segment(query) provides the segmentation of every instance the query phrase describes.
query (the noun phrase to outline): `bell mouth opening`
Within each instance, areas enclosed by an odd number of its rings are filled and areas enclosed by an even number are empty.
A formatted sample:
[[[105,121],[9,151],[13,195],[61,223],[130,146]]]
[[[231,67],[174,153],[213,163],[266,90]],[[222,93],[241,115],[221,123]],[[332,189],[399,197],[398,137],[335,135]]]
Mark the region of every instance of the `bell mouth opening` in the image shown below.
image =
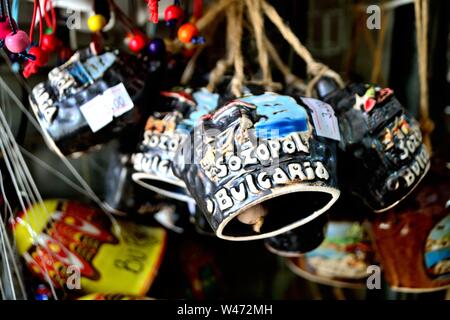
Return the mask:
[[[194,202],[194,200],[190,197],[186,188],[183,182],[175,178],[174,179],[170,179],[146,173],[137,172],[132,174],[132,179],[138,184],[145,188],[153,191],[166,197],[185,202]]]
[[[301,226],[315,219],[329,209],[338,198],[340,193],[337,189],[331,187],[315,186],[298,186],[292,190],[268,195],[249,205],[243,208],[223,221],[219,226],[217,232],[217,236],[226,240],[243,241],[263,239],[273,237],[284,233]]]
[[[267,250],[277,255],[290,258],[299,257],[318,248],[322,244],[325,239],[326,226],[328,221],[325,214],[306,224],[298,228],[276,237],[272,237],[265,240],[265,246]]]

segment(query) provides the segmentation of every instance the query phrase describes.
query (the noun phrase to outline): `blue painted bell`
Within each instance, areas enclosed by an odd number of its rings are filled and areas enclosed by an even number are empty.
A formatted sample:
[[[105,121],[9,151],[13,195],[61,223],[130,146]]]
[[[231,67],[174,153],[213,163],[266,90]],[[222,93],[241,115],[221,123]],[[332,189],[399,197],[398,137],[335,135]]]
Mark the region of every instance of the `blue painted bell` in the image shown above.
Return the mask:
[[[270,93],[265,93],[258,95],[251,95],[230,101],[213,112],[202,117],[190,135],[190,139],[185,139],[176,152],[173,170],[176,176],[183,180],[187,188],[218,237],[233,241],[253,240],[274,237],[304,225],[326,212],[338,198],[340,194],[336,179],[336,139],[340,139],[338,131],[330,132],[319,131],[319,127],[327,123],[314,120],[311,109],[323,107],[321,102],[314,99],[298,98]],[[284,210],[281,215],[279,208],[284,207],[286,203],[296,203],[304,210]],[[333,124],[336,120],[331,110],[324,106],[327,113]]]
[[[146,124],[143,138],[138,147],[138,151],[133,156],[134,172],[132,176],[133,180],[142,186],[167,197],[186,202],[194,202],[188,193],[184,182],[174,175],[172,169],[174,156],[179,146],[188,138],[195,125],[200,118],[217,107],[218,99],[218,94],[211,93],[204,88],[194,91],[187,88],[180,88],[182,89],[161,92],[161,104],[160,109],[173,110],[169,112],[156,112],[149,117]]]

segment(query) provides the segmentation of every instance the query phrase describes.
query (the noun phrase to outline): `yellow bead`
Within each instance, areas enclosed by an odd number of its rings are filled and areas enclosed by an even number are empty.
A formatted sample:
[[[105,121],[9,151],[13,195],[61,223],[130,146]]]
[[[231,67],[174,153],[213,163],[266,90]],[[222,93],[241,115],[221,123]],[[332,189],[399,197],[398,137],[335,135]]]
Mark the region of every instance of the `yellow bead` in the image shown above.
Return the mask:
[[[102,30],[106,24],[106,20],[104,16],[99,14],[97,14],[88,18],[87,22],[89,30],[93,32],[98,32]]]

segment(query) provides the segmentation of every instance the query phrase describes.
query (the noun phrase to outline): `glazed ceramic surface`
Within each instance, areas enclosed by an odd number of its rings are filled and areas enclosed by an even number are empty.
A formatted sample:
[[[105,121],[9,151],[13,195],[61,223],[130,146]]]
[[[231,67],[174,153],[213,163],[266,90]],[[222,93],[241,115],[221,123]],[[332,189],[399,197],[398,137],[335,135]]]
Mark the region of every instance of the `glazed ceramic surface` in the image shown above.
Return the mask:
[[[269,251],[275,254],[286,257],[297,257],[315,249],[324,241],[325,237],[326,225],[328,220],[325,214],[302,226],[275,237],[269,238],[265,240],[265,245]]]
[[[396,205],[416,187],[429,169],[429,156],[425,147],[422,142],[422,135],[417,121],[410,116],[395,97],[392,89],[362,84],[353,84],[342,90],[336,90],[324,96],[323,100],[332,105],[338,116],[341,135],[339,162],[339,176],[344,188],[358,195],[375,211],[379,212],[384,211]]]
[[[210,114],[203,117],[191,134],[191,139],[187,139],[178,149],[175,158],[174,173],[183,180],[192,196],[218,237],[230,240],[250,240],[270,237],[283,233],[300,226],[318,217],[330,207],[339,196],[339,191],[336,186],[336,165],[335,140],[316,135],[316,129],[311,118],[311,112],[303,100],[272,93],[266,93],[259,95],[253,95],[232,101]],[[285,207],[286,203],[296,203],[297,210]],[[307,103],[322,103],[311,98]]]
[[[147,69],[139,59],[124,53],[108,52],[99,55],[95,55],[87,49],[76,52],[67,63],[54,69],[49,73],[47,81],[41,83],[34,87],[29,99],[34,112],[42,128],[46,141],[55,152],[67,155],[75,155],[100,145],[112,139],[129,127],[137,126],[143,110],[139,110],[142,101],[147,95],[145,88],[147,76]]]
[[[149,117],[146,124],[143,139],[139,145],[138,150],[133,156],[134,172],[132,176],[133,180],[143,186],[153,191],[174,199],[188,202],[193,201],[187,192],[184,182],[174,175],[172,168],[174,155],[178,148],[189,136],[199,118],[216,108],[218,101],[218,95],[209,92],[205,89],[201,89],[194,92],[188,89],[182,89],[175,91],[161,92],[162,98],[162,103],[170,105],[171,112],[165,113],[156,113]]]
[[[372,231],[377,251],[384,269],[387,282],[395,290],[406,292],[427,292],[440,290],[450,287],[450,209],[449,205],[450,193],[450,170],[443,165],[432,168],[423,182],[412,195],[410,200],[382,215],[377,216],[372,223]]]

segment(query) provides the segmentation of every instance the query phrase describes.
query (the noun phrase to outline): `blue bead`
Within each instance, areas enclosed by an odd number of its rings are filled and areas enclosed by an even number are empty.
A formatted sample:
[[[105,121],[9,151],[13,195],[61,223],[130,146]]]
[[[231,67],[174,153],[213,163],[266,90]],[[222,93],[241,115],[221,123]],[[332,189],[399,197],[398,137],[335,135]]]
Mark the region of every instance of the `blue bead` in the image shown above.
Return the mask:
[[[165,51],[165,44],[162,38],[153,38],[155,39],[151,40],[148,46],[148,52],[152,55],[160,55],[164,53]]]
[[[48,295],[42,294],[37,294],[36,296],[35,294],[35,299],[40,301],[49,300],[49,299]]]
[[[13,62],[11,66],[12,68],[12,70],[14,73],[18,73],[20,70],[20,64],[17,62]]]

